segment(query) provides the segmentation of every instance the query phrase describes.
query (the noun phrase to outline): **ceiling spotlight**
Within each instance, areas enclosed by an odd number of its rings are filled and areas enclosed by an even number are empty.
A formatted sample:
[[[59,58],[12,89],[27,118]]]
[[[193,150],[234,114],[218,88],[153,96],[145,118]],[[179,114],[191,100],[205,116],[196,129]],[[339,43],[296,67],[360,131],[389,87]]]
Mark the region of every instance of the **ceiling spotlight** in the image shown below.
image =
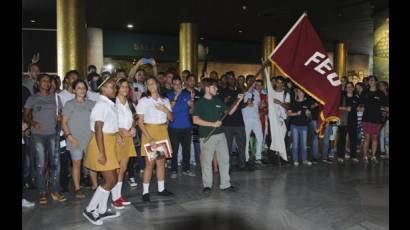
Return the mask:
[[[244,4],[242,7],[243,10],[246,10],[247,8],[246,4],[245,6]]]
[[[242,30],[238,30],[238,33],[243,33],[243,31]]]
[[[134,26],[131,24],[127,24],[127,28],[132,29]]]
[[[204,40],[204,37],[200,37],[200,40]]]
[[[35,23],[37,21],[33,19],[30,20],[31,23]]]

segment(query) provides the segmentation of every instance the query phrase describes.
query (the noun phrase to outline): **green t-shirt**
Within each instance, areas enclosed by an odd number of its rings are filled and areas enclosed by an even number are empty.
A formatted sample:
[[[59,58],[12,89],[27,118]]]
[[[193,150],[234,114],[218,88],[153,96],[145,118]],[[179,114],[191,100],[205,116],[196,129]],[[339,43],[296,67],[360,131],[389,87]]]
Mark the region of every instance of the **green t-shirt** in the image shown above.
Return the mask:
[[[214,122],[218,120],[222,117],[224,113],[227,109],[227,107],[223,101],[219,98],[219,97],[215,96],[210,100],[206,99],[202,97],[196,101],[194,105],[194,109],[192,114],[193,116],[197,116],[203,120],[210,122]],[[199,126],[198,132],[199,134],[199,138],[205,138],[213,128],[214,127],[203,126]],[[223,130],[222,126],[221,126],[217,128],[213,134],[218,134],[223,132]]]

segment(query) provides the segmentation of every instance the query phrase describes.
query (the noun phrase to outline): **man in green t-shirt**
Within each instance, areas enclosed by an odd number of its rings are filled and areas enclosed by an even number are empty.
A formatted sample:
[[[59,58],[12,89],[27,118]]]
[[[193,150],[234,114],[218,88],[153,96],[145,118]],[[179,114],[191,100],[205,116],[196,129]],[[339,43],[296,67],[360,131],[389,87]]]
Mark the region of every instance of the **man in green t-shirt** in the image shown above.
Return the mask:
[[[228,109],[223,101],[217,97],[217,81],[209,78],[202,79],[202,81],[204,88],[204,96],[195,103],[193,113],[193,123],[199,126],[199,136],[200,140],[202,172],[203,189],[204,193],[208,193],[211,191],[212,183],[212,161],[214,153],[216,152],[217,156],[220,173],[220,189],[224,191],[235,191],[235,188],[230,184],[229,167],[229,155],[227,143],[223,128],[221,127],[222,123],[220,120],[226,111],[230,115],[234,113],[238,107],[239,103],[243,100],[243,94],[238,95],[239,100],[233,107],[231,111],[227,111]],[[204,140],[215,126],[217,128],[205,144]]]

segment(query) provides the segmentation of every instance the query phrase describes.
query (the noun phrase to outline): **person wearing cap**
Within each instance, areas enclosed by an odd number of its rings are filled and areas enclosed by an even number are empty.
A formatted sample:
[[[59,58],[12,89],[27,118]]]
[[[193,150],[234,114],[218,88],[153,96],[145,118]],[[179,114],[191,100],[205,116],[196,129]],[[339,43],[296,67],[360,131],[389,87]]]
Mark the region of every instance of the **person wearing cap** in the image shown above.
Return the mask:
[[[115,104],[111,99],[114,99],[116,95],[115,80],[108,75],[104,75],[98,82],[98,88],[100,93],[100,97],[91,112],[90,119],[90,127],[92,132],[92,136],[87,149],[87,153],[84,160],[84,166],[91,170],[102,173],[104,181],[96,190],[91,200],[86,208],[83,212],[83,216],[94,225],[102,225],[104,219],[117,217],[121,214],[106,207],[107,205],[110,193],[117,181],[117,169],[120,168],[117,151],[118,131],[118,117]]]

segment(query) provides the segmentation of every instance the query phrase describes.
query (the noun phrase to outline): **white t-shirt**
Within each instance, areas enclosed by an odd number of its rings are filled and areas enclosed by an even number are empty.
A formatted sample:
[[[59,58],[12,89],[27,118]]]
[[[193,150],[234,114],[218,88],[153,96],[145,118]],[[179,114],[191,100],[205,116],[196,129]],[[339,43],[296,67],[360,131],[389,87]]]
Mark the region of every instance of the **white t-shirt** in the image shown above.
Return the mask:
[[[122,104],[117,96],[116,101],[116,108],[118,116],[118,128],[123,128],[129,130],[132,126],[133,121],[133,117],[132,112],[130,108],[127,99],[125,103],[126,104]]]
[[[250,99],[252,98],[252,93],[253,95],[253,105],[252,107],[248,106],[242,109],[242,113],[244,121],[251,119],[253,119],[260,120],[259,115],[260,97],[259,93],[255,90],[251,91],[253,92],[246,92],[244,95],[244,103],[245,103]]]
[[[63,106],[64,106],[66,102],[71,100],[75,98],[75,94],[71,93],[65,89],[59,93],[58,92],[58,96],[59,96]]]
[[[92,110],[90,117],[90,127],[92,132],[95,132],[95,123],[96,121],[100,121],[104,122],[103,129],[103,133],[114,133],[118,132],[118,117],[115,105],[110,99],[105,96],[101,95],[100,95],[98,100],[96,104]]]
[[[94,92],[90,90],[88,90],[87,93],[87,97],[89,100],[96,101],[96,103],[99,99],[100,94],[96,92]]]
[[[273,98],[278,100],[282,102],[283,103],[290,103],[290,94],[283,91],[282,92],[278,92],[275,90],[273,90]],[[275,109],[279,117],[286,119],[287,117],[287,111],[281,106],[275,103],[274,102]],[[286,93],[286,99],[285,97],[284,93]]]
[[[156,103],[157,104],[161,104],[168,108],[171,112],[172,111],[170,103],[168,99],[166,98],[160,98],[156,101],[151,97],[142,97],[138,102],[137,109],[136,107],[137,114],[142,115],[144,115],[144,123],[151,124],[162,124],[167,122],[167,114],[155,108]]]

